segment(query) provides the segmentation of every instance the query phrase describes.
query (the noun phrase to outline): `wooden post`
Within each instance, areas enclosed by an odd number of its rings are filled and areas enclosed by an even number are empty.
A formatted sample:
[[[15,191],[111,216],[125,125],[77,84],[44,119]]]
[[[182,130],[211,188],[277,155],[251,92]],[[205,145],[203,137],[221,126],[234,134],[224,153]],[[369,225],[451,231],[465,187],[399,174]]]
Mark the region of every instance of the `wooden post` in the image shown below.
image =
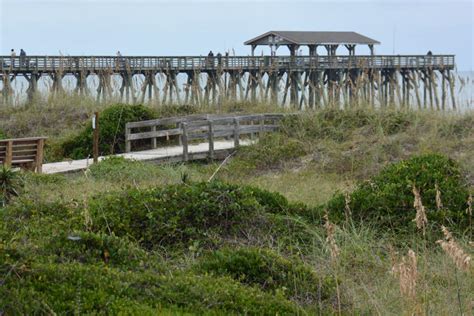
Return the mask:
[[[152,139],[152,148],[155,149],[157,148],[157,139],[158,138],[154,137]],[[156,132],[157,128],[156,130],[156,125],[154,126],[152,126],[152,132]]]
[[[40,138],[42,139],[38,139],[37,144],[37,148],[35,162],[35,168],[37,173],[42,173],[42,167],[44,152],[44,139]]]
[[[5,159],[4,164],[7,168],[11,167],[13,156],[13,140],[12,142],[11,140],[7,142],[6,147]]]
[[[238,147],[239,145],[239,140],[240,136],[239,131],[239,120],[236,118],[235,117],[233,121],[234,125],[234,147]]]
[[[214,135],[213,121],[211,120],[209,120],[208,130],[209,148],[209,157],[210,159],[214,159]]]
[[[131,133],[131,129],[128,125],[128,123],[127,122],[125,129],[125,152],[130,152],[131,150],[131,140],[130,142],[129,137]]]
[[[186,161],[188,161],[189,157],[188,150],[188,140],[187,125],[184,121],[182,124],[181,122],[182,136],[183,155],[183,160]]]
[[[93,130],[93,162],[96,163],[98,162],[99,152],[99,113],[95,111],[93,118],[92,126]]]

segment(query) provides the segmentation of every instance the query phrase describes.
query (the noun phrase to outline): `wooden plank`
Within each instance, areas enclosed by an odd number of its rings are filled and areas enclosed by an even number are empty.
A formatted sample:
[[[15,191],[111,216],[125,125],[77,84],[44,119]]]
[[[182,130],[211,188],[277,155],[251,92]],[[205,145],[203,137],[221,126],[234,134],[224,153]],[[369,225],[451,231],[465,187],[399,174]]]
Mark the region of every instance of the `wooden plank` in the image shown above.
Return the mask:
[[[239,126],[239,122],[238,118],[234,118],[234,147],[238,147],[239,145],[240,139]]]
[[[38,142],[37,152],[35,160],[35,164],[36,172],[38,173],[42,173],[42,168],[44,152],[44,139],[39,139]]]
[[[183,123],[185,122],[181,123],[182,134],[182,138],[183,156],[184,161],[188,161],[189,157],[188,148],[188,138],[187,127],[187,123]]]
[[[16,138],[4,139],[0,140],[0,146],[3,143],[7,143],[11,141],[18,142],[22,142],[35,141],[39,139],[47,139],[47,137],[30,137],[26,138]]]
[[[153,138],[152,139],[152,147],[153,149],[157,148],[157,138],[155,137]],[[156,132],[157,130],[156,131],[156,126],[152,126],[152,132]]]
[[[11,167],[12,161],[12,157],[13,153],[12,150],[13,140],[11,140],[7,142],[6,151],[5,159],[4,164],[7,167]]]
[[[173,129],[157,131],[144,132],[140,133],[130,134],[126,136],[129,141],[135,140],[146,139],[162,137],[172,136],[177,135],[181,135],[182,132],[180,128],[177,128]]]
[[[209,150],[209,157],[210,159],[214,159],[214,134],[213,123],[214,122],[210,121],[208,123],[208,132]]]
[[[172,125],[178,123],[185,122],[189,122],[199,120],[207,120],[208,116],[207,114],[205,115],[200,114],[198,115],[192,115],[180,117],[173,117],[157,119],[137,122],[131,122],[126,125],[129,128],[137,128],[144,127],[161,126]]]
[[[131,141],[129,139],[131,132],[131,128],[129,127],[129,123],[126,124],[125,135],[125,152],[130,152],[131,150]]]

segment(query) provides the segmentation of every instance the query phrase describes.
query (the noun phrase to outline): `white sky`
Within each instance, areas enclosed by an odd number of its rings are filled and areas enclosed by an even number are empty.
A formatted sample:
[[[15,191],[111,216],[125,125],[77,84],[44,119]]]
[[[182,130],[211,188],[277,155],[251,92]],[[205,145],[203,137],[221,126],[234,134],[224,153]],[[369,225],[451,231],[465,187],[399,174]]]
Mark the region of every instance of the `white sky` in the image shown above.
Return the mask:
[[[471,0],[453,1],[448,0],[442,1],[349,0],[343,1],[273,1],[269,0],[253,1],[208,1],[94,0],[0,0],[0,54],[9,54],[10,48],[23,49],[30,55],[43,54],[114,55],[118,49],[125,55],[206,55],[211,48],[215,53],[234,48],[237,55],[248,55],[251,49],[243,45],[244,41],[271,30],[346,31],[354,31],[383,42],[376,49],[377,54],[425,54],[429,49],[435,54],[456,54],[458,70],[472,70],[474,62],[473,47],[474,8]],[[368,53],[368,49],[360,47],[357,53]],[[287,54],[287,50],[280,47],[279,54]]]

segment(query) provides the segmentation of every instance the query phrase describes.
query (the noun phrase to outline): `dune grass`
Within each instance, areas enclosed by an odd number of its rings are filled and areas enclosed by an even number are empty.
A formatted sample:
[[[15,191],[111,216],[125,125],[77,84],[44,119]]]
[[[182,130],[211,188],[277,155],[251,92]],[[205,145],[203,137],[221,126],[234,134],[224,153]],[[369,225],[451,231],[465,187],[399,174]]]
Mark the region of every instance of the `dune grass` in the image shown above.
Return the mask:
[[[302,114],[298,119],[285,122],[281,134],[266,136],[256,145],[241,149],[214,177],[220,182],[240,186],[250,185],[281,194],[291,202],[277,211],[283,203],[277,195],[254,192],[254,196],[242,196],[242,205],[255,205],[256,213],[235,235],[221,235],[214,230],[179,247],[144,248],[141,239],[132,234],[119,236],[99,218],[101,208],[91,205],[91,199],[108,193],[108,204],[100,204],[105,214],[115,214],[105,205],[115,205],[115,199],[123,201],[123,211],[132,214],[141,200],[128,204],[122,195],[128,192],[168,189],[171,184],[187,188],[175,191],[206,199],[208,193],[195,190],[194,183],[207,181],[219,166],[220,162],[161,165],[112,159],[77,174],[52,176],[27,174],[19,198],[13,198],[13,207],[3,211],[0,239],[2,248],[0,277],[9,282],[8,299],[15,298],[14,304],[0,300],[0,310],[52,313],[51,298],[61,301],[66,297],[71,300],[63,305],[52,304],[60,311],[101,311],[150,314],[158,312],[166,314],[261,314],[266,310],[271,314],[376,314],[381,315],[418,314],[449,315],[473,313],[474,269],[461,270],[439,244],[426,238],[416,230],[402,236],[379,227],[377,222],[366,221],[362,224],[351,221],[335,223],[332,239],[338,250],[336,256],[331,256],[331,246],[320,206],[330,200],[335,192],[352,192],[357,185],[377,174],[387,165],[416,155],[436,152],[448,156],[460,164],[463,176],[472,194],[474,179],[474,115],[425,111],[376,111],[372,109],[337,110],[327,109]],[[55,139],[81,131],[88,118],[78,119],[77,113],[97,110],[94,105],[83,104],[76,109],[65,108],[61,119],[55,127],[47,114],[42,121],[33,117],[41,110],[3,110],[18,122],[25,122],[23,131],[16,131],[13,125],[3,125],[6,135],[21,136],[40,131]],[[409,268],[411,248],[417,261],[413,296],[401,291],[397,267],[402,263]],[[472,255],[472,227],[467,230],[452,230],[456,243],[468,255]],[[318,297],[313,284],[306,284],[309,275],[319,281],[319,289],[331,283],[329,295]],[[221,111],[252,111],[252,104],[226,105]],[[58,288],[37,286],[40,278],[60,284]],[[132,230],[153,241],[153,235],[144,228]],[[29,310],[20,300],[37,294]],[[237,269],[241,265],[257,269],[243,276]],[[68,238],[81,237],[84,243],[76,249]],[[222,203],[230,203],[228,189],[224,186]],[[441,235],[441,227],[429,226],[431,233]],[[266,105],[256,106],[258,112],[271,110]],[[143,205],[167,204],[153,200]],[[271,278],[266,281],[255,277],[261,274]],[[306,296],[299,290],[312,289]],[[94,293],[87,290],[92,287],[99,289]],[[205,113],[210,109],[194,109]],[[52,105],[56,110],[64,105]],[[169,209],[180,210],[171,204]],[[289,273],[279,279],[280,273]]]

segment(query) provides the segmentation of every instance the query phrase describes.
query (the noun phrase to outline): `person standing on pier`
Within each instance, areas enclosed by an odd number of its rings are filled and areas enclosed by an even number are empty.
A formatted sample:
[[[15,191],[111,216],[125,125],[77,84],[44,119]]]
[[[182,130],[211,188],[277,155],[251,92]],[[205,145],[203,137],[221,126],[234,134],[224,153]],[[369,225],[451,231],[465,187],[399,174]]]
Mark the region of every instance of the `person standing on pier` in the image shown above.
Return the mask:
[[[214,52],[213,54],[212,49],[208,54],[208,63],[210,67],[213,67],[214,65]]]
[[[25,67],[26,65],[26,53],[22,48],[20,51],[20,67]]]
[[[221,67],[222,65],[222,55],[219,51],[217,55],[218,66]]]
[[[10,68],[16,67],[15,66],[16,53],[14,49],[11,49],[11,57]]]

